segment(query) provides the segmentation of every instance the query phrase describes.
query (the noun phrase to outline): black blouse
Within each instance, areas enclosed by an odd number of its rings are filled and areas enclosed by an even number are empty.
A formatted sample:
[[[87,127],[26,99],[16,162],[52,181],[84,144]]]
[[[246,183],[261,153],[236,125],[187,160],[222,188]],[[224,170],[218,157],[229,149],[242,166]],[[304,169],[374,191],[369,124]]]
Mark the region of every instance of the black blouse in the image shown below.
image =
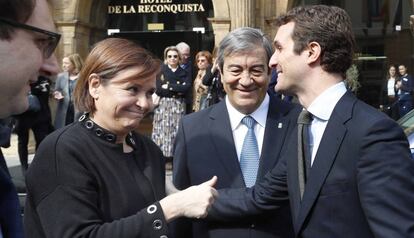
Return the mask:
[[[26,176],[28,196],[26,202],[25,217],[25,229],[28,237],[54,237],[58,238],[71,237],[124,237],[167,237],[167,225],[161,208],[157,202],[165,196],[165,174],[162,153],[159,149],[150,139],[138,134],[130,134],[127,138],[127,142],[135,149],[130,153],[124,153],[121,144],[115,144],[116,139],[114,135],[97,125],[87,118],[82,118],[83,120],[56,131],[46,138],[40,146]]]

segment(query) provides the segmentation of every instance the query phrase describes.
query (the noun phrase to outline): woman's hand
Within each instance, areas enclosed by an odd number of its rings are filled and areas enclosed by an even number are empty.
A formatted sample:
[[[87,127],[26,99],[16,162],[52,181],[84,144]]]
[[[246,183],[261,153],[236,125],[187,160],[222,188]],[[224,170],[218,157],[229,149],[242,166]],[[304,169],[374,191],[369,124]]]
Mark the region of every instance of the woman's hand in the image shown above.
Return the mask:
[[[218,193],[214,187],[217,181],[217,177],[215,176],[209,180],[201,184],[196,186],[192,186],[186,189],[166,197],[160,201],[161,206],[163,210],[166,221],[170,221],[175,218],[184,216],[191,218],[203,218],[207,216],[209,207],[212,205]]]
[[[201,83],[198,88],[197,91],[199,93],[203,93],[207,92],[208,88],[208,87]]]

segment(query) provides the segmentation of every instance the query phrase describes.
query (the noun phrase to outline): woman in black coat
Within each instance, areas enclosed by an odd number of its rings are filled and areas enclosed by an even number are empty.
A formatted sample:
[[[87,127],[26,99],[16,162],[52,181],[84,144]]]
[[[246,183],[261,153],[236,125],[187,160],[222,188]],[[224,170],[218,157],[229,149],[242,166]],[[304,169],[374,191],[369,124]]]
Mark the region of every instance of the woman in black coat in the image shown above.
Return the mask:
[[[43,237],[69,238],[76,237],[90,237],[109,238],[166,237],[168,230],[167,223],[180,216],[195,217],[204,217],[208,208],[213,201],[216,192],[213,187],[216,177],[205,183],[165,197],[163,156],[160,150],[150,139],[134,132],[140,122],[152,107],[151,95],[155,90],[155,81],[159,68],[159,62],[144,49],[127,40],[118,38],[109,38],[98,43],[89,55],[81,72],[74,94],[75,106],[86,113],[78,121],[49,135],[41,144],[27,173],[27,195],[25,215],[25,227],[28,237],[38,238]]]
[[[179,122],[183,115],[184,116],[186,107],[185,98],[186,94],[190,90],[192,85],[190,75],[188,75],[186,71],[180,67],[181,57],[178,49],[174,46],[169,46],[164,51],[164,64],[161,68],[161,75],[157,82],[156,93],[160,98],[158,107],[154,111],[152,139],[160,148],[167,160],[171,160],[173,155],[173,148],[175,139],[178,129]]]

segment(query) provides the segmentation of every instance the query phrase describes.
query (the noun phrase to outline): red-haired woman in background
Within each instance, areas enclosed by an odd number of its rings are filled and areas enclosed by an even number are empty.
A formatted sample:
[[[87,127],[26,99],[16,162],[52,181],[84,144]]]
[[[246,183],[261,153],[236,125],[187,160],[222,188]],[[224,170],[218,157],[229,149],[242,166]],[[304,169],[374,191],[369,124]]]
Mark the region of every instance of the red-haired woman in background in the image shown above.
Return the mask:
[[[212,64],[212,56],[210,52],[206,51],[201,51],[196,54],[196,65],[198,69],[198,72],[193,84],[193,93],[194,97],[193,104],[193,111],[195,112],[200,110],[200,105],[207,94],[207,91],[208,87],[204,85],[203,85],[202,81],[204,76],[205,76],[207,68],[209,68]]]

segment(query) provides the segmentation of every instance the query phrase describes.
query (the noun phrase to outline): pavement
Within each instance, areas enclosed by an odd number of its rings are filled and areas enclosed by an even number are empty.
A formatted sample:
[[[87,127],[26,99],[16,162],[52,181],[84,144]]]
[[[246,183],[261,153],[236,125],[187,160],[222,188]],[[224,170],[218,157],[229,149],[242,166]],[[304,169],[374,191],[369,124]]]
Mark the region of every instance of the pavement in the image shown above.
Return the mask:
[[[11,140],[9,148],[1,148],[7,164],[10,173],[14,184],[18,193],[20,204],[23,212],[25,201],[26,195],[26,191],[25,180],[21,170],[17,147],[17,135],[12,134]],[[33,160],[35,147],[35,142],[30,139],[29,144],[29,164]],[[33,134],[29,137],[33,139]]]
[[[13,134],[12,135],[11,140],[9,148],[2,148],[2,151],[6,161],[10,173],[12,177],[13,182],[14,182],[18,192],[25,192],[25,190],[24,177],[22,173],[18,154],[17,149],[17,135]],[[34,154],[34,141],[29,141],[29,163],[33,160]],[[32,134],[29,138],[33,138]]]

